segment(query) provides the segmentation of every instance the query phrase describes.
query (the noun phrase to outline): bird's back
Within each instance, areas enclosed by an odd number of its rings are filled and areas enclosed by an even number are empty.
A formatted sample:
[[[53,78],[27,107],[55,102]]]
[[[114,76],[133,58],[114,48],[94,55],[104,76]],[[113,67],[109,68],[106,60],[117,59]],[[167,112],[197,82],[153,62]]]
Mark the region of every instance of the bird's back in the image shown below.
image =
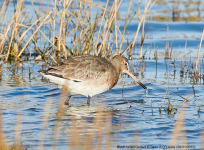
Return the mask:
[[[95,56],[88,56],[84,55],[82,56],[78,56],[72,57],[68,59],[57,65],[51,66],[48,70],[44,70],[40,71],[42,75],[48,78],[53,82],[61,86],[66,85],[68,89],[68,93],[72,95],[77,94],[88,96],[92,96],[103,92],[108,90],[114,86],[117,83],[119,75],[115,72],[115,68],[114,67],[110,62],[103,58]]]

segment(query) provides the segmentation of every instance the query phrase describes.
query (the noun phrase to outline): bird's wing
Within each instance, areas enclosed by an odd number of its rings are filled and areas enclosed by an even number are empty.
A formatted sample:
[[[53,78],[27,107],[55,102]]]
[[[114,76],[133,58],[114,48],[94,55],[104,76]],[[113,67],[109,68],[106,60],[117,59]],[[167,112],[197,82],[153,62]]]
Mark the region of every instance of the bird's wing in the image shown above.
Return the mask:
[[[112,69],[112,67],[110,63],[105,59],[99,57],[89,56],[84,57],[77,56],[79,57],[74,57],[67,60],[60,64],[55,66],[51,66],[51,67],[48,71],[48,73],[50,73],[54,75],[60,76],[60,77],[72,80],[78,81],[78,82],[89,79],[95,79],[99,78],[105,74],[108,70]]]

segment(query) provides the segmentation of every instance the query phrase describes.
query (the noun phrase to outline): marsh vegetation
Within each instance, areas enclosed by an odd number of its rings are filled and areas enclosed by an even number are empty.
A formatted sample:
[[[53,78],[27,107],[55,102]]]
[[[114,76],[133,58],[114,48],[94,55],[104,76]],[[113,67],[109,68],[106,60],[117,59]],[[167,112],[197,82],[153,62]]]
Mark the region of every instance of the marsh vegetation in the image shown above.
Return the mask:
[[[184,0],[180,1],[156,0],[133,1],[115,0],[109,1],[61,0],[52,2],[33,0],[29,1],[23,0],[2,0],[0,10],[0,62],[0,83],[1,87],[0,94],[1,109],[0,128],[0,149],[70,149],[74,148],[93,149],[115,149],[119,146],[143,146],[147,145],[160,146],[192,145],[187,149],[199,149],[203,148],[202,142],[203,138],[203,87],[204,82],[203,73],[203,27],[203,2],[199,0]],[[76,55],[96,55],[110,60],[116,53],[126,56],[129,60],[131,70],[148,88],[148,94],[145,99],[146,92],[122,74],[117,86],[111,90],[94,97],[94,103],[90,106],[86,106],[86,98],[75,96],[76,101],[71,102],[70,107],[62,105],[66,94],[46,79],[41,77],[37,71]],[[131,103],[131,109],[125,99]]]

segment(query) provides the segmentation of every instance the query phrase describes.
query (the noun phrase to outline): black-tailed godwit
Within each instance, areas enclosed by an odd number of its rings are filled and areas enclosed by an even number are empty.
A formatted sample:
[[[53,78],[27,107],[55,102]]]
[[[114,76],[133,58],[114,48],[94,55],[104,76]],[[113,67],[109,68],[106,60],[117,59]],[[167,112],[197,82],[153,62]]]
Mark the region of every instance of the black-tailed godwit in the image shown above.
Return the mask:
[[[94,56],[83,55],[71,57],[63,62],[57,65],[51,66],[46,70],[42,70],[38,71],[45,77],[48,78],[52,82],[59,85],[61,87],[65,86],[69,95],[67,99],[64,104],[67,105],[69,104],[69,101],[72,95],[82,95],[88,97],[87,104],[90,104],[90,98],[95,95],[109,90],[117,84],[119,77],[120,73],[125,73],[129,75],[133,80],[145,89],[147,89],[129,70],[128,61],[126,57],[118,55],[114,56],[110,62],[102,57]]]

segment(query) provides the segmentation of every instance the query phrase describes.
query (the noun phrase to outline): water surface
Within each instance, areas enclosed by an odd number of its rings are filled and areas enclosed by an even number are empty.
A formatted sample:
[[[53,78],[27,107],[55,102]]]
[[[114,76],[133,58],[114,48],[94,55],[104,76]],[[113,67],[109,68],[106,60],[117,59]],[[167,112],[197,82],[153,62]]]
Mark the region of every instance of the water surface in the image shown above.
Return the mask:
[[[111,149],[124,149],[129,146],[133,148],[145,149],[164,149],[169,143],[176,125],[178,123],[179,115],[184,112],[183,126],[178,137],[176,145],[169,146],[186,146],[190,145],[189,149],[200,149],[201,134],[204,129],[204,123],[202,117],[204,110],[202,103],[204,95],[203,92],[203,76],[194,81],[194,73],[198,47],[204,25],[203,21],[197,22],[166,22],[161,22],[153,20],[146,21],[147,29],[146,38],[144,42],[143,53],[145,52],[142,62],[139,58],[140,45],[137,45],[133,50],[133,60],[130,60],[130,69],[137,77],[148,89],[148,95],[146,95],[146,91],[134,83],[132,79],[125,75],[122,75],[117,85],[112,89],[104,93],[95,96],[91,98],[91,105],[87,107],[87,97],[73,96],[70,101],[70,106],[63,106],[63,115],[61,119],[58,123],[59,131],[56,137],[55,133],[60,99],[64,100],[67,98],[61,96],[61,91],[57,86],[41,76],[37,71],[48,66],[44,61],[35,62],[33,56],[29,60],[18,64],[14,62],[3,63],[1,67],[0,95],[3,123],[2,127],[7,141],[10,145],[14,144],[16,132],[16,126],[20,125],[20,140],[26,149],[36,149],[40,142],[44,142],[43,149],[72,149],[72,143],[74,131],[74,126],[73,115],[76,120],[79,138],[83,143],[91,133],[94,138],[92,145],[97,146],[97,133],[102,131],[101,147],[106,147],[109,140]],[[134,38],[134,33],[137,28],[138,22],[135,18],[131,23],[127,29],[127,33],[124,37],[130,40]],[[111,119],[104,124],[105,120],[98,118],[102,125],[97,128],[95,122],[99,109],[101,105],[103,114]],[[199,68],[200,75],[203,75],[203,55],[200,55]],[[164,10],[157,3],[152,9],[161,15],[160,10]],[[169,112],[168,109],[169,103],[174,103],[172,108],[176,109],[182,101],[183,102],[177,110]],[[126,9],[127,4],[120,7],[121,15]],[[123,28],[124,23],[121,19],[119,28]],[[204,45],[202,43],[201,51],[202,53]],[[185,97],[189,101],[183,101]],[[157,59],[154,58],[156,53]],[[127,52],[124,56],[128,56]],[[17,123],[20,119],[20,124]],[[132,107],[127,103],[129,102]]]

